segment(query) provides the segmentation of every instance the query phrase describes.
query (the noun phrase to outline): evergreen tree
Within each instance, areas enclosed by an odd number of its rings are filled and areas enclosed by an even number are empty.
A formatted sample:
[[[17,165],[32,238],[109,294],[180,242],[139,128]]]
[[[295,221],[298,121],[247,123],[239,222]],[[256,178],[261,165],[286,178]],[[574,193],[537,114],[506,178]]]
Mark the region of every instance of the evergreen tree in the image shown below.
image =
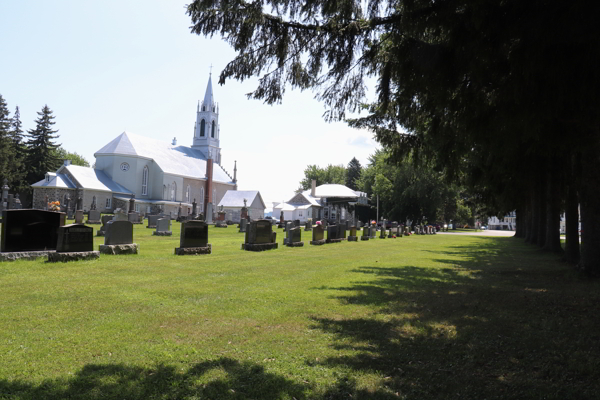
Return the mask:
[[[27,186],[25,181],[26,171],[25,165],[26,151],[26,147],[24,141],[24,135],[22,127],[22,123],[20,117],[20,111],[17,105],[11,122],[11,135],[14,154],[14,159],[15,167],[13,170],[13,186],[15,191],[22,192]]]
[[[57,157],[56,150],[60,145],[52,141],[58,137],[57,130],[51,129],[55,123],[52,111],[46,104],[40,113],[39,111],[35,129],[29,130],[28,133],[29,140],[27,142],[27,163],[28,169],[27,180],[30,185],[42,179],[48,171],[55,171],[61,165],[61,160]]]
[[[10,171],[11,166],[10,162],[12,157],[13,148],[10,133],[10,120],[9,116],[10,114],[6,102],[0,94],[0,186],[4,185],[4,179],[11,180]]]
[[[357,182],[360,178],[362,169],[360,162],[354,157],[349,163],[347,167],[347,177],[346,186],[354,190],[358,190]]]

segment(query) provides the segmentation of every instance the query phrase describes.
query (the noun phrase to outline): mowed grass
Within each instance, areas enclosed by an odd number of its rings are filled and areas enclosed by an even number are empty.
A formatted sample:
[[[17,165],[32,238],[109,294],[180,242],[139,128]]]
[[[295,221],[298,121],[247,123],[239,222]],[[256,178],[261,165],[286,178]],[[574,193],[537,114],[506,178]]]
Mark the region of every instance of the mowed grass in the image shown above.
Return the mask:
[[[303,232],[304,248],[282,247],[283,230],[277,229],[280,249],[258,253],[240,251],[243,235],[234,227],[208,229],[213,255],[173,256],[179,240],[179,223],[173,223],[173,237],[155,237],[143,226],[135,225],[134,238],[140,247],[140,255],[104,256],[94,261],[51,264],[43,261],[0,262],[0,399],[445,399],[598,399],[600,390],[600,283],[583,279],[558,260],[514,238],[449,235],[421,236],[309,246],[309,232]]]

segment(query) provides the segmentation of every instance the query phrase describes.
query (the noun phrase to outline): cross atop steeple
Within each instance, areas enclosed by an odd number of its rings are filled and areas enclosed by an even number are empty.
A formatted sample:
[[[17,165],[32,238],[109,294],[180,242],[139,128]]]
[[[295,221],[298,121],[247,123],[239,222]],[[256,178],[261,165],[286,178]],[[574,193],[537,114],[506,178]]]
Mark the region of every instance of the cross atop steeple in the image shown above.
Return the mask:
[[[212,70],[213,66],[211,62],[209,76],[213,75],[212,74]]]

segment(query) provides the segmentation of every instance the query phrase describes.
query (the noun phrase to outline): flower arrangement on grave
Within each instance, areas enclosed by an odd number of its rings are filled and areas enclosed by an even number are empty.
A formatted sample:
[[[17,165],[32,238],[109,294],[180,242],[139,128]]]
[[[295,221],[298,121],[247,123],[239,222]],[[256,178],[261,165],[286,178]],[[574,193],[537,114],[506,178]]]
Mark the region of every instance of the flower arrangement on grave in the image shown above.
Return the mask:
[[[59,201],[55,201],[53,202],[49,202],[48,205],[48,210],[53,211],[60,211],[60,203]]]

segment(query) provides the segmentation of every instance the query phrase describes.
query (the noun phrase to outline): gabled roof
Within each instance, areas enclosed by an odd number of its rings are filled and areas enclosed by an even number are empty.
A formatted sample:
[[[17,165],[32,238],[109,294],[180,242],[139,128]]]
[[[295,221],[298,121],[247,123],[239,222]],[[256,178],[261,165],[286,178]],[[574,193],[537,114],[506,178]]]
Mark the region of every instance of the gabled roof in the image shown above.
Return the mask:
[[[280,211],[292,211],[296,209],[298,207],[288,203],[279,203],[278,205],[273,207],[274,211],[276,209]]]
[[[311,205],[316,206],[321,206],[321,205],[318,198],[311,196],[311,190],[307,190],[303,192],[302,191],[301,195],[310,202]]]
[[[258,197],[264,210],[266,206],[259,192],[260,191],[242,191],[228,190],[223,197],[219,203],[218,207],[222,206],[225,207],[244,207],[243,199],[247,199],[247,206],[250,206],[255,200],[258,195]]]
[[[343,185],[339,184],[322,184],[324,185],[317,186],[315,190],[315,197],[320,198],[355,198],[360,197],[354,191],[347,187]],[[309,190],[304,192],[305,194],[307,191],[310,196],[311,191]]]
[[[160,167],[163,172],[173,175],[198,179],[204,179],[206,174],[206,157],[204,153],[199,150],[190,147],[178,145],[173,145],[167,142],[162,141],[137,135],[130,132],[124,132],[95,153],[95,157],[106,155],[116,155],[137,156],[147,159],[152,159]],[[232,179],[219,164],[213,162],[213,181],[233,184]]]
[[[49,173],[50,179],[48,182],[45,178],[31,185],[33,187],[49,187],[64,188],[75,189],[76,185],[64,174],[53,173]]]
[[[60,172],[66,169],[73,177],[82,188],[101,191],[110,191],[115,193],[132,194],[132,192],[126,188],[110,179],[103,171],[87,167],[72,165],[64,166],[59,169]]]

